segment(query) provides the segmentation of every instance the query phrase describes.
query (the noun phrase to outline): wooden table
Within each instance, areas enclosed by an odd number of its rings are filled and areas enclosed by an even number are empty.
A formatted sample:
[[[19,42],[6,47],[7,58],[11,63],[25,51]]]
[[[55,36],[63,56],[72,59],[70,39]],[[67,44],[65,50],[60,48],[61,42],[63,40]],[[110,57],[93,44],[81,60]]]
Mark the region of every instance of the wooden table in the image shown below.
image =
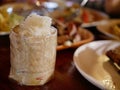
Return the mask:
[[[49,82],[46,84],[42,86],[22,86],[18,84],[15,82],[11,81],[8,77],[10,69],[10,55],[9,40],[9,36],[0,36],[0,90],[100,90],[92,84],[83,77],[78,71],[74,65],[73,60],[73,55],[76,49],[68,49],[60,51],[57,52],[56,63],[54,78]]]

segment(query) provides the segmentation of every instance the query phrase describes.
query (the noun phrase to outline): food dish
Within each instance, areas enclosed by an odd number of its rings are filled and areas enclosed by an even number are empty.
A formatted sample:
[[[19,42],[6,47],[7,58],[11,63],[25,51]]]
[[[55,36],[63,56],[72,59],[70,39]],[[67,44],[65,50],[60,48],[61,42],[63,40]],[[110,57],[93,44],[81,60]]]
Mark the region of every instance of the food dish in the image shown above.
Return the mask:
[[[83,10],[88,10],[91,14],[93,18],[93,21],[92,22],[84,23],[81,24],[81,27],[87,28],[88,27],[94,27],[100,24],[101,22],[101,21],[105,20],[109,20],[109,16],[106,14],[100,11],[97,11],[93,9],[87,8],[83,8]]]
[[[65,44],[59,45],[57,46],[57,50],[61,50],[69,48],[76,48],[81,45],[91,41],[94,40],[94,35],[89,31],[87,29],[79,28],[77,33],[80,37],[82,39],[78,41],[69,45],[63,45]]]
[[[113,19],[109,20],[106,20],[102,21],[99,25],[97,25],[98,32],[99,31],[104,34],[113,39],[120,40],[120,29],[119,24],[120,26],[120,19]]]
[[[10,29],[14,27],[16,25],[20,23],[18,22],[21,22],[24,18],[25,17],[19,14],[22,12],[33,8],[33,6],[26,3],[12,3],[10,4],[5,4],[1,6],[0,7],[0,35],[8,35],[10,31]]]
[[[21,17],[22,15],[22,21],[24,18],[25,17],[30,13],[33,12],[35,12],[39,14],[44,13],[44,10],[42,13],[42,10],[39,10],[39,12],[37,7],[35,8],[34,6],[24,3],[13,3],[9,4],[6,4],[0,7],[0,10],[3,10],[4,8],[4,10],[7,14],[9,17],[10,15],[15,13],[15,16],[16,14],[19,15]],[[82,38],[82,40],[77,41],[79,42],[73,43],[71,44],[73,45],[67,46],[66,46],[62,44],[60,46],[58,43],[57,50],[62,50],[68,48],[74,47],[78,47],[80,45],[88,42],[93,40],[94,38],[94,37],[92,33],[86,30],[84,30],[81,32],[78,30],[78,26],[77,29],[75,26],[76,30],[76,34]],[[3,30],[0,30],[0,34],[1,36],[4,35],[8,35],[10,31],[10,28],[14,27],[16,24],[16,19],[18,19],[16,16],[14,19],[13,17],[12,19],[15,23],[15,24],[8,28],[7,27],[7,31],[5,27]],[[67,31],[71,31],[73,29],[71,25],[68,26],[70,26]],[[85,34],[80,35],[80,33],[84,33]],[[8,22],[12,22],[9,20],[8,18]],[[2,28],[3,28],[2,25],[3,24],[0,24]],[[62,31],[60,28],[60,33]],[[9,10],[10,9],[9,13],[7,10]],[[19,20],[17,22],[18,25],[19,21]],[[7,21],[5,24],[6,26]],[[88,37],[85,36],[89,35],[88,36]],[[22,7],[25,6],[24,8]],[[55,26],[54,24],[53,26]],[[74,39],[73,37],[72,39]]]
[[[75,51],[74,56],[74,62],[75,66],[82,75],[90,82],[96,86],[103,90],[103,89],[112,90],[120,90],[120,75],[117,71],[117,70],[114,66],[110,61],[108,57],[105,54],[106,51],[116,47],[120,45],[120,42],[109,40],[103,40],[99,41],[96,41],[85,44],[82,46],[81,46]]]
[[[86,8],[82,7],[81,8],[79,4],[75,4],[71,5],[71,6],[60,9],[54,10],[54,11],[49,13],[49,14],[53,19],[55,22],[56,23],[58,23],[59,20],[60,23],[64,23],[62,24],[67,25],[69,23],[73,22],[76,26],[80,26],[86,28],[84,27],[88,27],[97,26],[95,25],[99,24],[100,21],[103,20],[109,19],[109,16],[106,14],[102,12],[94,10],[95,9]]]
[[[106,54],[114,64],[118,66],[117,68],[119,69],[120,67],[120,46],[117,47],[106,52]]]

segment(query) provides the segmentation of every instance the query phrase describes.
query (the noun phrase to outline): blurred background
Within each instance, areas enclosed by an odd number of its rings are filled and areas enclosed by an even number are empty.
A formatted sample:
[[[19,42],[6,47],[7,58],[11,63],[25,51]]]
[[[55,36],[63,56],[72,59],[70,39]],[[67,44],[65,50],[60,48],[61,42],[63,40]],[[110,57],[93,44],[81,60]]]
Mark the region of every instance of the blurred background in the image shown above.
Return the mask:
[[[16,2],[26,2],[31,4],[35,4],[37,2],[41,3],[44,2],[48,1],[52,2],[50,1],[60,3],[61,5],[65,3],[63,2],[75,2],[79,3],[85,7],[87,7],[99,10],[104,12],[108,14],[112,17],[119,17],[120,16],[120,12],[119,8],[120,10],[119,4],[120,6],[120,0],[0,0],[0,5],[7,3]]]

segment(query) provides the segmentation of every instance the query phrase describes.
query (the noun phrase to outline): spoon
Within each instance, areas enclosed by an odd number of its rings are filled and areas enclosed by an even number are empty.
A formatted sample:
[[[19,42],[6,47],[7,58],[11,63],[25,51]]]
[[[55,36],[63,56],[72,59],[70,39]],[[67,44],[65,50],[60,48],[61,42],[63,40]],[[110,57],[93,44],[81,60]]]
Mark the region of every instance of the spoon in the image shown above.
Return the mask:
[[[87,3],[89,0],[83,0],[80,4],[81,7],[84,7]]]

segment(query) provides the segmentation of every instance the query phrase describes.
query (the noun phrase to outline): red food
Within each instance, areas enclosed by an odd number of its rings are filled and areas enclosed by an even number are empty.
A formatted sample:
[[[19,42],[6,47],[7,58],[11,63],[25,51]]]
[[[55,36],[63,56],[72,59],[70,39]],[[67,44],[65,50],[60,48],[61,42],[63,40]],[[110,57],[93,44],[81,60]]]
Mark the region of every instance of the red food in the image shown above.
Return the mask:
[[[88,23],[89,23],[89,13],[85,10],[83,10],[82,17],[83,22]]]

